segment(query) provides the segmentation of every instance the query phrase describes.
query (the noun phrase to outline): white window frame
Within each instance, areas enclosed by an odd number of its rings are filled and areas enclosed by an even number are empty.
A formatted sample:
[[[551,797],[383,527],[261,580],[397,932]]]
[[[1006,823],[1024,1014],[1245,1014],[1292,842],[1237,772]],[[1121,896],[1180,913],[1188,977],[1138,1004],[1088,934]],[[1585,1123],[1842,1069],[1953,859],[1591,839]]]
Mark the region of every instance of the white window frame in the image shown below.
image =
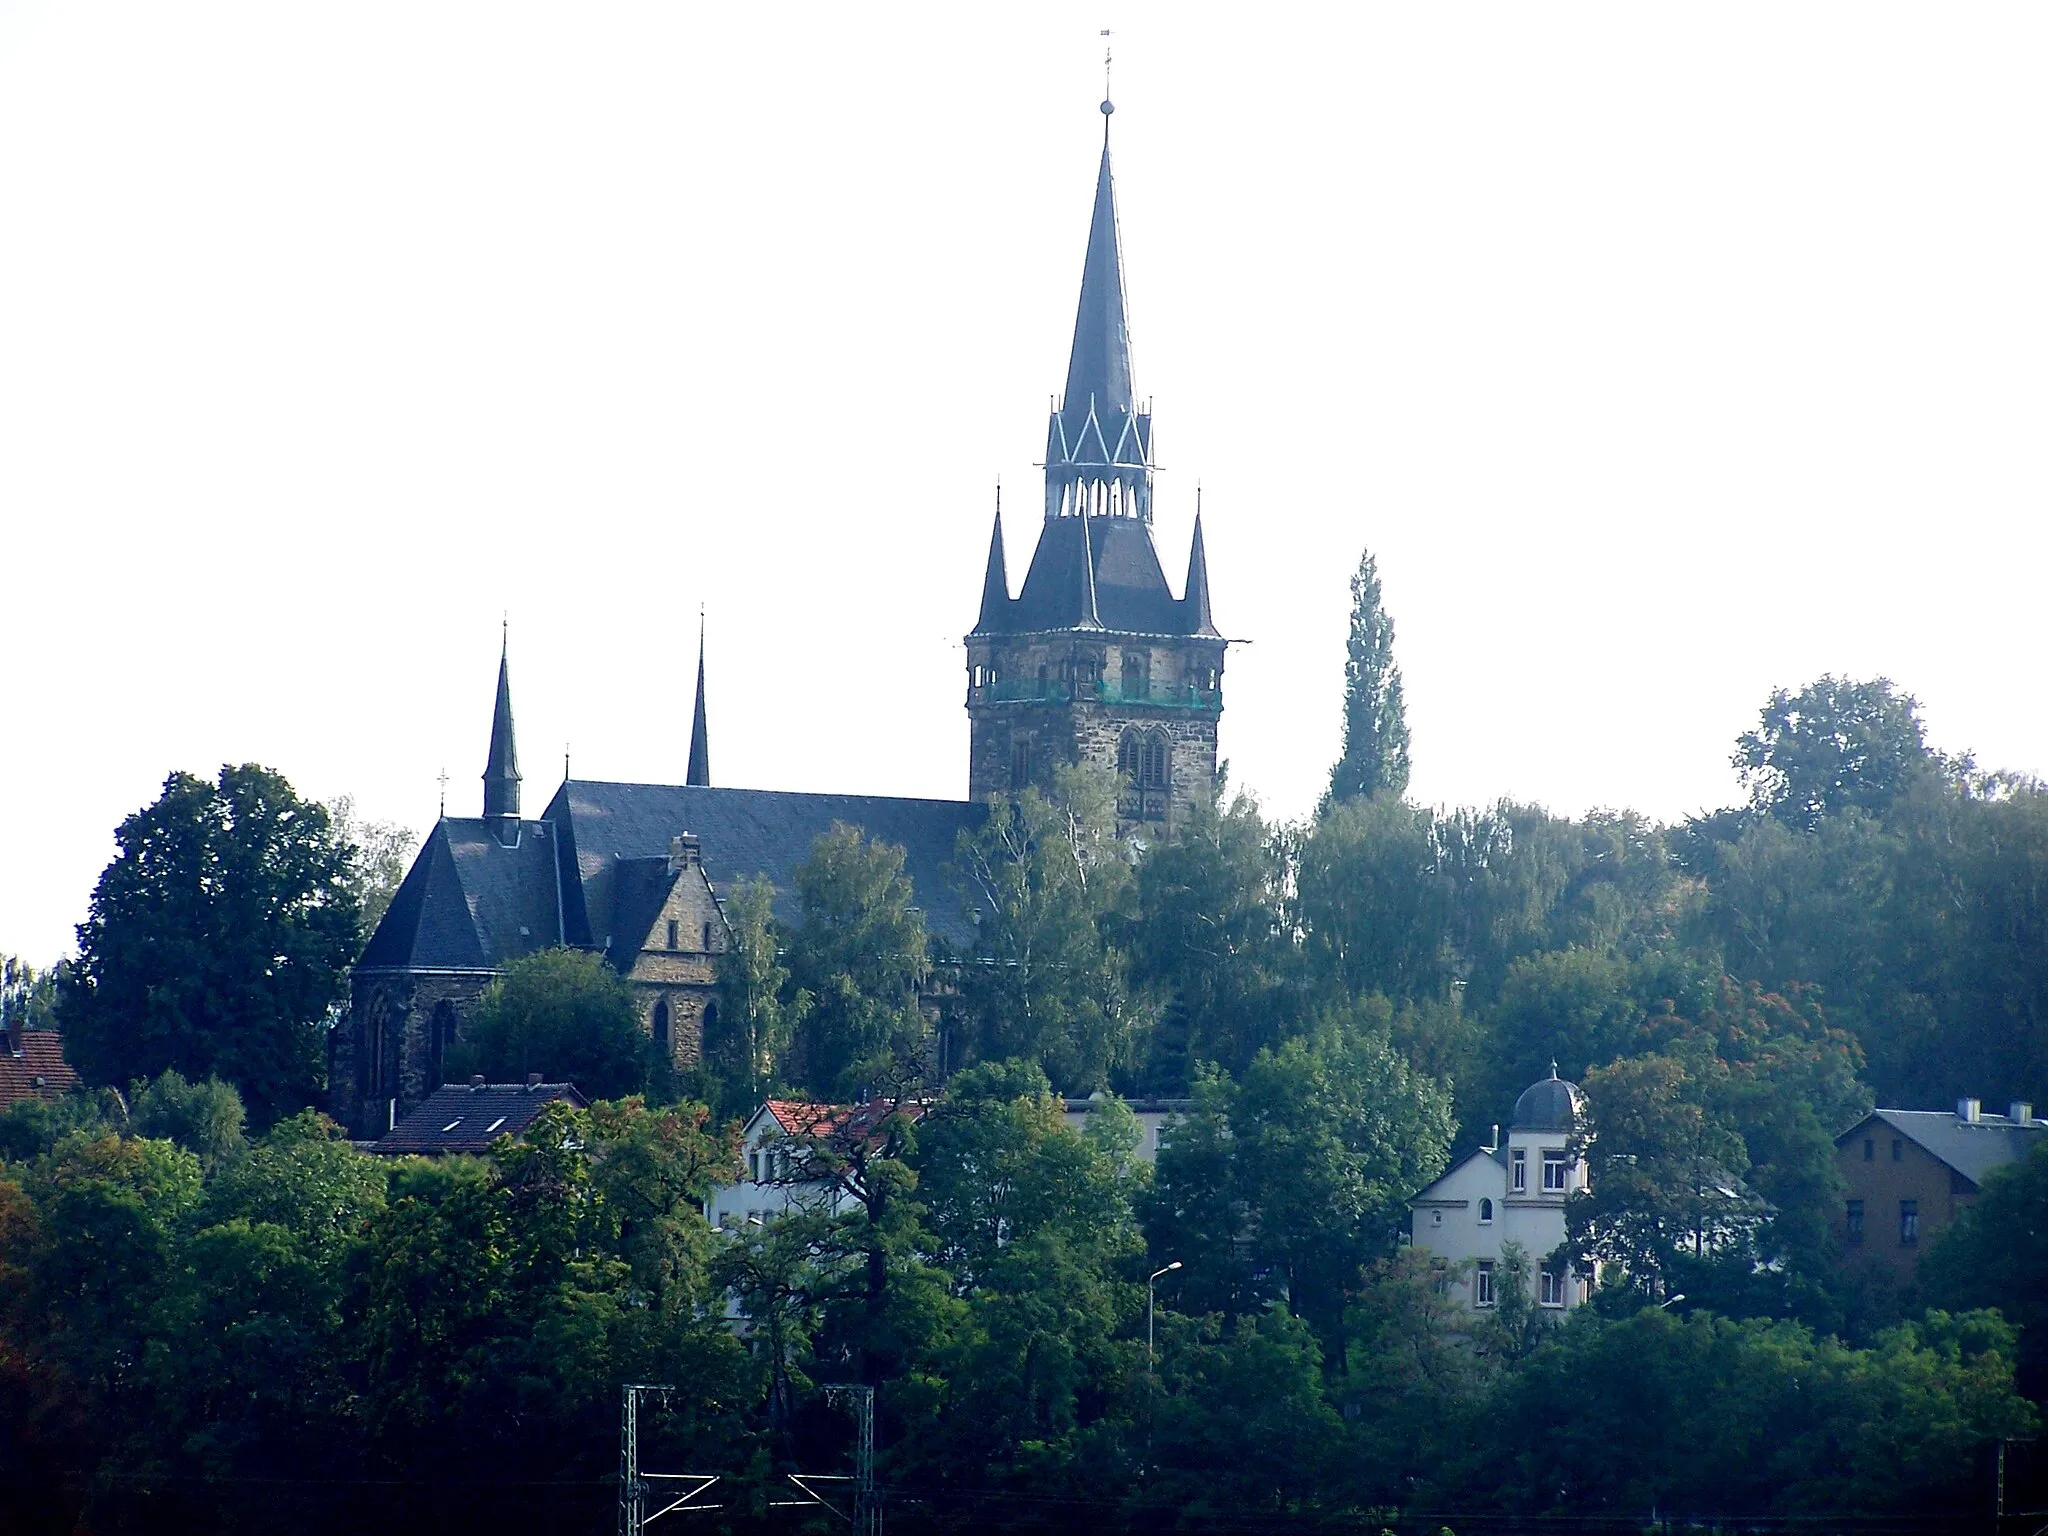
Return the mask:
[[[1542,1185],[1544,1193],[1559,1193],[1568,1191],[1570,1165],[1567,1152],[1559,1149],[1546,1149],[1543,1154]]]
[[[1490,1198],[1482,1198],[1479,1203],[1478,1210],[1478,1223],[1484,1225],[1494,1223],[1494,1204]]]
[[[1491,1308],[1497,1304],[1495,1266],[1492,1260],[1479,1260],[1476,1266],[1474,1281],[1474,1306],[1482,1308]]]
[[[1527,1192],[1527,1178],[1526,1152],[1522,1149],[1514,1149],[1511,1153],[1511,1191],[1518,1194]]]
[[[1566,1280],[1562,1271],[1544,1267],[1540,1271],[1540,1304],[1545,1307],[1562,1308],[1566,1305]]]

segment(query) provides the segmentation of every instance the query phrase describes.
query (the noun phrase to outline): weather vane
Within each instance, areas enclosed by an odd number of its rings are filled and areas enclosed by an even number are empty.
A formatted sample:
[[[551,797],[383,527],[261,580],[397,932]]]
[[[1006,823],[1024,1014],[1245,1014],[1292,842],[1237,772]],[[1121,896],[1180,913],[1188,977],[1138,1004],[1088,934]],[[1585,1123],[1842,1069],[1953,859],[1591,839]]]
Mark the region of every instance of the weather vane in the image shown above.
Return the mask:
[[[1106,119],[1115,110],[1111,98],[1111,72],[1112,58],[1111,45],[1106,42],[1104,60],[1105,83],[1104,98],[1101,104],[1101,110]],[[1110,29],[1101,29],[1100,36],[1108,40],[1112,35]]]
[[[446,809],[446,786],[450,780],[444,765],[437,777],[437,782],[440,787],[440,817],[445,819]]]

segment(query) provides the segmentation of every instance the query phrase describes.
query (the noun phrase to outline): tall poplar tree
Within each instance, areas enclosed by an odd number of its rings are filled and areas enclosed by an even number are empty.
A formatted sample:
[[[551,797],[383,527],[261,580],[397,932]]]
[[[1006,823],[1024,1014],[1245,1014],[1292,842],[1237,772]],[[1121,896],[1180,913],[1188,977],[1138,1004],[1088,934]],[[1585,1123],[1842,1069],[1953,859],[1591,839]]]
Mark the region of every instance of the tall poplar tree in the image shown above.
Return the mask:
[[[1410,773],[1409,734],[1405,719],[1401,674],[1393,656],[1394,624],[1382,607],[1375,557],[1366,550],[1351,581],[1353,608],[1347,651],[1343,752],[1332,772],[1329,800],[1335,804],[1388,792],[1397,796],[1405,791]]]

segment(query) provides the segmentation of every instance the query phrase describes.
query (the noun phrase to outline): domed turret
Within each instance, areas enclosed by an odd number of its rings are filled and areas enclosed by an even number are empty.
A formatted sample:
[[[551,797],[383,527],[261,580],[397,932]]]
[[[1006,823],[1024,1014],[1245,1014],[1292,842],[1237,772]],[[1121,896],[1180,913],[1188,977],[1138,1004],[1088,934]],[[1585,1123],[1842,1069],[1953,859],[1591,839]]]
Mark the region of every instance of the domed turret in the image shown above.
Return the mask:
[[[1549,1077],[1530,1086],[1518,1099],[1513,1112],[1511,1130],[1541,1132],[1570,1132],[1576,1130],[1585,1106],[1585,1096],[1575,1084],[1559,1078],[1554,1060]]]

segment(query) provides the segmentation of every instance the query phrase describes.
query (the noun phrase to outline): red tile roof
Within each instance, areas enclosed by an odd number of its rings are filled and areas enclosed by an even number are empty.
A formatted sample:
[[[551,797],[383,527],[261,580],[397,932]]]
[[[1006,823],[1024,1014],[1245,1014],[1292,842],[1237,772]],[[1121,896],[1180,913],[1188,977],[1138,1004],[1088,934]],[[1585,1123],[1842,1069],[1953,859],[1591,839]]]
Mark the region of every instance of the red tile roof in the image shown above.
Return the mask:
[[[0,1112],[29,1098],[54,1099],[80,1082],[63,1057],[61,1032],[34,1029],[0,1035]]]
[[[900,1111],[913,1120],[923,1116],[926,1105],[913,1101],[898,1104],[881,1098],[859,1105],[840,1105],[770,1098],[764,1104],[789,1136],[817,1138],[859,1131],[873,1132],[890,1114]]]

